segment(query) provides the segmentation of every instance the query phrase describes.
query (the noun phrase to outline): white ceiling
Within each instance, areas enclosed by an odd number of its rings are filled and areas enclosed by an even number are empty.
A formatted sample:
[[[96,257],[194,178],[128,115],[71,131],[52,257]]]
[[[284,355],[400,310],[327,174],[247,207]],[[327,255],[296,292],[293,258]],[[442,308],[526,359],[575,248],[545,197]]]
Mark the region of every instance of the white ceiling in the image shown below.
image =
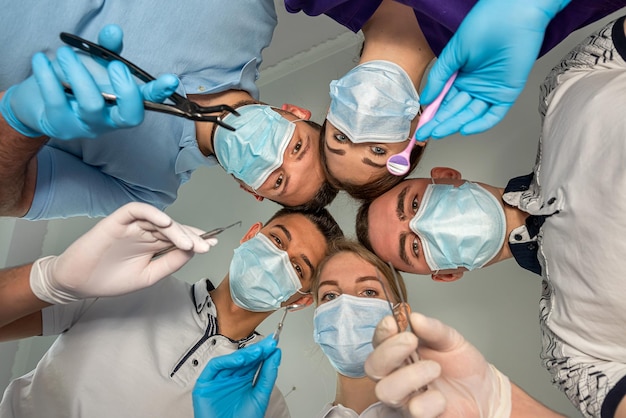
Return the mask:
[[[331,19],[324,15],[313,17],[308,16],[301,12],[296,14],[288,13],[285,9],[284,0],[274,0],[276,10],[278,17],[278,25],[275,31],[271,46],[266,49],[263,53],[263,62],[261,66],[261,70],[277,65],[282,61],[300,53],[304,53],[314,47],[334,39],[343,34],[349,32],[348,30]]]

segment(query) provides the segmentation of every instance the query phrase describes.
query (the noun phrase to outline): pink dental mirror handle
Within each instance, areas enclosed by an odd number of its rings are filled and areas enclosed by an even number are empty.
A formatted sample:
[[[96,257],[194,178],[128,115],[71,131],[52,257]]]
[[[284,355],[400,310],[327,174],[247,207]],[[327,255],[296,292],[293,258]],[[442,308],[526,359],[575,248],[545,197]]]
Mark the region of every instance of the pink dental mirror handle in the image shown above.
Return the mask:
[[[387,168],[390,173],[397,176],[401,176],[407,173],[410,167],[410,155],[413,147],[417,141],[413,135],[413,140],[409,141],[405,150],[400,153],[391,156],[387,161]],[[415,133],[422,126],[433,118],[440,106],[443,99],[450,89],[457,75],[456,71],[448,80],[440,93],[434,101],[424,109],[421,115]]]

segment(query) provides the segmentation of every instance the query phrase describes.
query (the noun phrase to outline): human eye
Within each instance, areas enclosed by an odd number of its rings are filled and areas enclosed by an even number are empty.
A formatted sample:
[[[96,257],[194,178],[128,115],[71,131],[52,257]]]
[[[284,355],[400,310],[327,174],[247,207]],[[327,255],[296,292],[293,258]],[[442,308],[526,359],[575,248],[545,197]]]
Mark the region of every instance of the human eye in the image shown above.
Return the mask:
[[[378,292],[376,290],[372,289],[366,289],[361,293],[366,297],[374,298],[378,296]]]
[[[323,294],[320,300],[323,302],[327,302],[336,299],[339,295],[335,292],[327,292]]]
[[[284,249],[283,242],[281,238],[277,235],[275,234],[271,234],[272,241],[273,241],[276,246],[280,249]]]
[[[374,155],[384,155],[386,154],[386,150],[383,148],[379,146],[371,146],[370,149]]]
[[[279,189],[283,182],[284,175],[281,173],[276,180],[273,186],[273,189]]]
[[[419,246],[418,239],[419,238],[415,237],[411,245],[411,253],[415,256],[413,257],[419,258]]]
[[[419,203],[417,195],[413,198],[413,199],[411,203],[411,208],[415,214],[417,211],[419,207]]]
[[[292,154],[296,154],[297,153],[301,150],[303,142],[302,140],[298,140],[293,149]]]
[[[304,272],[301,266],[298,264],[294,262],[292,262],[292,265],[294,269],[298,275],[301,279],[304,279]]]
[[[333,136],[336,141],[342,143],[346,143],[348,140],[347,136],[340,132],[338,132]]]

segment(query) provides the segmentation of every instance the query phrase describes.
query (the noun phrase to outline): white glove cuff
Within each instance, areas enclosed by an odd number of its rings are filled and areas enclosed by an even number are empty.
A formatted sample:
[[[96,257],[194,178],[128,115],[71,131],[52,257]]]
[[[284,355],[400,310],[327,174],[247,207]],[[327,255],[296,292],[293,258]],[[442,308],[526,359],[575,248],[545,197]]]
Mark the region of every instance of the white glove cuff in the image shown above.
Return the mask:
[[[30,287],[36,297],[45,302],[53,304],[65,304],[79,300],[77,297],[58,288],[58,284],[53,275],[54,266],[58,257],[56,256],[49,256],[38,259],[34,262],[31,269],[30,278]]]
[[[512,408],[511,393],[511,385],[508,377],[500,372],[496,367],[491,364],[488,364],[497,379],[499,388],[496,388],[497,396],[495,392],[493,397],[498,396],[491,403],[493,407],[488,416],[490,418],[506,418],[510,417]]]

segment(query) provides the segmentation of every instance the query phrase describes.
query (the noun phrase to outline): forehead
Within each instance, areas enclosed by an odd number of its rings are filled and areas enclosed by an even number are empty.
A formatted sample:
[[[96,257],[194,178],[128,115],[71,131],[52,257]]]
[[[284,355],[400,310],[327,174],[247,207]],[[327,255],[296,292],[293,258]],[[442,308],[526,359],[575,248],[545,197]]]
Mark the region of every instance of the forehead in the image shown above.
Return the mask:
[[[297,213],[295,214],[288,214],[280,216],[267,223],[261,230],[265,232],[269,232],[273,230],[288,231],[289,237],[289,249],[296,249],[303,252],[309,253],[309,257],[315,259],[315,265],[317,265],[325,255],[328,247],[327,240],[314,223],[304,215]]]
[[[432,183],[430,178],[416,178],[414,179],[407,179],[401,182],[388,191],[377,198],[371,203],[369,214],[369,226],[378,221],[389,221],[391,218],[398,219],[398,215],[399,205],[405,201],[407,196],[418,194],[420,199],[427,186]]]
[[[366,275],[371,275],[376,276],[377,269],[371,264],[355,254],[351,252],[345,251],[332,256],[326,263],[320,274],[320,282],[326,279],[331,279],[338,282],[340,284],[351,284],[359,277]]]

